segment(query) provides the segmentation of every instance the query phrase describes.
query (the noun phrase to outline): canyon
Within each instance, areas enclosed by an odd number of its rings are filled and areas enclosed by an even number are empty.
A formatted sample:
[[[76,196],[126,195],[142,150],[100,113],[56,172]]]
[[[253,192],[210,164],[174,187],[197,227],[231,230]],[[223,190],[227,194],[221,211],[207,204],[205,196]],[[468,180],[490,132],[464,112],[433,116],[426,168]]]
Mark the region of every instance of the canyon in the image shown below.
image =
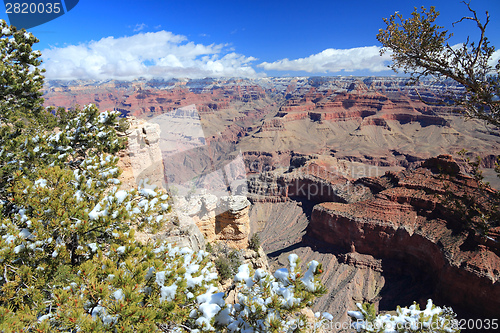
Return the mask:
[[[450,83],[446,85],[425,81],[416,86],[410,86],[405,78],[349,77],[330,78],[324,77],[289,78],[176,80],[140,80],[127,82],[113,81],[100,82],[86,81],[49,81],[44,90],[45,105],[68,108],[93,103],[103,110],[118,110],[125,116],[131,115],[150,120],[170,113],[173,119],[178,109],[189,106],[195,110],[195,115],[202,129],[204,144],[235,144],[242,153],[248,166],[256,168],[281,166],[289,160],[290,154],[297,153],[331,155],[343,160],[385,167],[408,167],[438,154],[453,154],[465,148],[481,156],[485,167],[494,167],[495,152],[499,150],[498,135],[479,121],[464,119],[455,113],[452,106],[444,105],[440,98],[441,93],[459,94],[460,88]],[[187,117],[179,114],[179,119]]]
[[[174,193],[173,205],[178,208],[180,229],[169,230],[172,240],[202,248],[206,241],[224,241],[236,248],[244,248],[251,234],[259,233],[263,248],[274,267],[286,265],[288,253],[297,253],[305,263],[313,259],[324,263],[323,282],[330,292],[314,305],[314,310],[331,312],[336,321],[347,321],[346,312],[355,308],[355,302],[372,302],[381,312],[432,298],[439,304],[452,306],[461,316],[499,318],[500,274],[499,226],[493,226],[483,233],[467,225],[443,200],[450,191],[460,198],[470,194],[485,206],[493,191],[482,191],[475,180],[465,174],[467,166],[463,158],[479,156],[487,178],[497,189],[499,182],[491,171],[500,152],[500,134],[477,120],[462,119],[455,108],[441,101],[443,93],[460,94],[461,88],[449,82],[439,84],[427,81],[410,87],[406,78],[350,77],[289,78],[174,80],[152,80],[92,82],[88,81],[59,82],[49,81],[45,89],[45,105],[69,108],[94,103],[103,110],[112,109],[133,117],[135,124],[128,132],[129,150],[123,157],[127,185],[145,177]],[[457,153],[466,148],[465,156]]]
[[[317,157],[285,170],[275,170],[251,178],[249,182],[249,199],[254,203],[251,218],[264,241],[268,256],[282,266],[290,253],[296,253],[306,260],[315,259],[325,263],[324,281],[330,288],[330,293],[318,301],[317,308],[328,309],[338,321],[348,320],[344,312],[359,302],[367,301],[376,304],[380,310],[390,310],[403,302],[410,303],[414,300],[424,304],[427,298],[432,298],[439,303],[451,305],[462,317],[483,316],[494,318],[498,316],[500,290],[498,284],[500,277],[500,225],[490,225],[486,233],[470,226],[471,221],[461,216],[459,210],[447,201],[450,195],[461,200],[471,196],[482,209],[495,201],[494,191],[488,188],[482,189],[475,179],[462,173],[460,165],[448,154],[425,160],[419,167],[397,171],[387,171],[383,176],[354,179],[339,172],[335,174],[321,167]]]

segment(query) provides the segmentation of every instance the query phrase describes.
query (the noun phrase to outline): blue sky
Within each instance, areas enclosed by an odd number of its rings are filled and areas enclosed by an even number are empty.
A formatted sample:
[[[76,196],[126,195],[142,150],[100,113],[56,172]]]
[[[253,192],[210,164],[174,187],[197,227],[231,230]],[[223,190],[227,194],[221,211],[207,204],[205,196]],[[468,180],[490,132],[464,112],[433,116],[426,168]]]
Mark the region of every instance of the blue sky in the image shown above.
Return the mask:
[[[41,40],[37,47],[42,51],[47,79],[131,79],[139,77],[203,77],[238,76],[245,77],[274,76],[349,75],[393,75],[386,68],[388,57],[381,58],[378,53],[380,46],[375,37],[379,29],[385,27],[382,19],[398,11],[407,18],[415,6],[435,6],[441,13],[439,23],[447,27],[468,13],[466,7],[457,0],[427,1],[366,1],[362,0],[338,1],[280,1],[241,0],[225,1],[178,1],[80,0],[77,6],[65,15],[30,30]],[[489,10],[491,20],[487,33],[493,45],[500,47],[500,0],[471,0],[471,5],[484,19],[484,11]],[[470,21],[456,26],[451,44],[463,42],[468,34],[473,38],[479,34]],[[0,18],[8,20],[3,9]]]

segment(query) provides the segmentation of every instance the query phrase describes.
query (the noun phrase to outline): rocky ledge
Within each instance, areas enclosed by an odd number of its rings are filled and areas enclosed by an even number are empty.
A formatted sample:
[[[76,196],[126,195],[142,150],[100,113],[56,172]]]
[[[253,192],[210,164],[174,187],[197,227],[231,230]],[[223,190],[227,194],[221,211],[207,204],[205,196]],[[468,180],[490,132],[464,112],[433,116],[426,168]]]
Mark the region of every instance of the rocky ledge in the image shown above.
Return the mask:
[[[225,196],[219,197],[211,194],[195,195],[188,198],[176,198],[176,208],[179,215],[187,219],[194,221],[205,238],[207,242],[223,241],[232,248],[243,249],[248,247],[248,238],[250,230],[248,213],[250,207],[250,203],[245,196]]]
[[[345,251],[367,254],[379,259],[395,260],[401,264],[401,270],[405,267],[418,268],[432,279],[434,298],[458,310],[462,309],[469,314],[475,310],[477,315],[492,318],[498,317],[500,306],[500,239],[498,226],[489,226],[489,230],[482,232],[462,218],[458,211],[442,200],[448,193],[459,199],[472,195],[478,204],[485,208],[494,192],[487,189],[479,190],[478,183],[472,178],[459,173],[459,166],[450,156],[442,155],[436,158],[429,159],[416,169],[397,172],[387,172],[383,177],[359,179],[356,183],[368,187],[372,193],[372,197],[353,203],[327,202],[316,205],[313,210],[308,230],[310,236],[333,245],[342,247]]]

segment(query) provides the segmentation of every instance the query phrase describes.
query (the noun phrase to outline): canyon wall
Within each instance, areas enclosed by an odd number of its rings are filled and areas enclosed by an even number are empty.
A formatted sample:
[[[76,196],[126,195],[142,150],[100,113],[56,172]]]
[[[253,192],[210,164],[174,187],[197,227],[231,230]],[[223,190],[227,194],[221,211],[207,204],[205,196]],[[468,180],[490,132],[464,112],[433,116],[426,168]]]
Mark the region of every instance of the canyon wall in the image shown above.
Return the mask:
[[[406,78],[350,77],[301,77],[294,78],[172,80],[140,80],[128,82],[112,81],[103,82],[81,81],[51,81],[46,84],[44,97],[46,106],[62,106],[67,108],[93,103],[103,110],[112,109],[120,111],[124,116],[135,115],[141,118],[149,118],[177,112],[184,107],[194,105],[204,132],[204,140],[207,145],[225,143],[233,144],[250,158],[249,163],[265,157],[252,157],[253,153],[275,153],[330,154],[340,159],[380,166],[413,166],[430,157],[445,153],[452,154],[465,148],[482,157],[484,167],[490,168],[495,165],[491,156],[500,154],[500,136],[484,128],[480,122],[473,120],[465,122],[449,106],[437,104],[444,89],[458,93],[462,87],[451,84],[442,85],[424,80],[416,86],[408,86]],[[288,166],[286,161],[275,159],[279,166]],[[423,102],[435,103],[430,105]]]
[[[206,194],[187,197],[174,198],[170,203],[173,209],[169,216],[170,221],[159,234],[150,234],[142,232],[137,232],[137,238],[142,241],[150,239],[163,239],[181,246],[188,246],[195,250],[204,249],[206,242],[223,241],[230,246],[238,249],[247,248],[248,244],[249,228],[248,214],[250,203],[245,196],[224,196],[220,198],[214,195]],[[165,153],[165,143],[161,142],[162,135],[160,123],[153,123],[130,117],[130,127],[127,131],[128,143],[127,149],[121,153],[119,165],[123,171],[120,179],[124,189],[131,189],[137,186],[144,186],[143,181],[147,179],[147,186],[165,187],[163,157]]]
[[[382,310],[389,310],[398,305],[408,305],[415,301],[425,304],[427,297],[455,309],[462,318],[493,318],[498,316],[500,289],[500,226],[490,225],[487,235],[483,234],[444,201],[443,195],[452,193],[462,201],[465,195],[473,196],[480,207],[487,207],[493,191],[480,188],[474,179],[460,173],[462,167],[449,156],[445,155],[426,160],[420,167],[397,172],[391,171],[380,177],[352,178],[347,174],[327,169],[321,158],[312,156],[295,159],[294,167],[266,172],[249,180],[249,197],[253,204],[250,216],[253,230],[260,232],[264,248],[269,257],[283,266],[289,253],[298,253],[305,261],[314,259],[326,263],[323,282],[330,292],[318,301],[316,309],[330,311],[337,320],[345,320],[343,311],[353,308],[355,302],[366,301],[373,303]]]
[[[372,198],[349,204],[334,202],[322,203],[314,207],[309,228],[311,236],[327,243],[339,246],[345,250],[354,249],[359,253],[369,254],[377,258],[398,260],[401,264],[416,267],[429,275],[434,282],[434,298],[444,303],[460,309],[474,309],[476,313],[487,317],[498,316],[500,307],[500,267],[498,227],[492,227],[489,236],[478,234],[478,231],[463,226],[454,212],[445,207],[438,196],[448,191],[459,193],[463,191],[478,195],[476,182],[469,177],[459,175],[451,181],[441,179],[437,169],[444,170],[451,167],[456,173],[460,167],[448,157],[444,156],[427,162],[417,170],[386,174],[373,189],[377,188],[376,193]]]

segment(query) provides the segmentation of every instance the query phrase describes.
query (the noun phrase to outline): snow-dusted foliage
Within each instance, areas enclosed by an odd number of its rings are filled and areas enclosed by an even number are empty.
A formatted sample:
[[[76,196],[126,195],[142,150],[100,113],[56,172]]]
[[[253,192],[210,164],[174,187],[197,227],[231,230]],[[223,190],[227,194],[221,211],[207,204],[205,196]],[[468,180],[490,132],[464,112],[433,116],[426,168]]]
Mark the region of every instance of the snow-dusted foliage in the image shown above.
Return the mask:
[[[14,26],[8,26],[6,22],[0,19],[0,124],[9,121],[15,121],[19,119],[21,114],[28,115],[40,115],[43,111],[43,102],[40,98],[42,95],[43,80],[42,71],[38,67],[42,61],[38,58],[42,55],[39,51],[33,51],[32,46],[39,41],[30,33],[26,33],[24,30],[18,31]]]
[[[92,259],[79,266],[73,280],[66,285],[53,291],[50,299],[55,306],[46,309],[45,313],[39,317],[36,326],[40,329],[65,331],[71,329],[84,332],[105,331],[132,332],[157,331],[160,323],[180,332],[196,326],[196,319],[189,317],[192,311],[212,302],[215,297],[217,275],[212,269],[212,263],[207,260],[207,254],[202,251],[195,253],[191,249],[173,247],[169,244],[156,244],[152,246],[142,246],[132,243],[128,245],[117,246],[113,245],[106,251],[99,250]]]
[[[306,320],[303,316],[296,316],[299,310],[305,307],[310,306],[315,298],[324,294],[326,290],[317,277],[322,273],[321,266],[317,261],[311,261],[308,265],[308,270],[302,275],[298,267],[298,257],[294,254],[289,255],[290,271],[284,267],[276,271],[273,275],[259,268],[253,273],[248,265],[240,266],[235,278],[238,287],[237,304],[229,305],[215,316],[215,326],[227,326],[228,332],[294,332],[300,327],[308,327]]]
[[[65,302],[61,302],[57,297],[64,297],[64,291],[79,285],[88,292],[89,288],[85,283],[97,283],[106,266],[114,268],[116,276],[127,275],[120,271],[127,268],[126,261],[130,253],[138,256],[133,261],[154,257],[152,250],[135,243],[134,228],[146,228],[154,229],[164,223],[168,197],[163,191],[146,188],[128,191],[120,190],[118,177],[121,171],[117,166],[118,158],[113,155],[123,144],[123,139],[119,138],[115,129],[118,122],[117,114],[110,112],[99,113],[95,106],[87,106],[58,131],[49,131],[33,124],[29,128],[19,129],[6,125],[1,127],[0,160],[1,185],[0,192],[0,268],[2,273],[0,277],[0,324],[12,327],[13,331],[26,327],[40,326],[51,332],[57,327],[68,329],[85,326],[85,320],[71,324],[72,314],[81,319],[86,314],[95,319],[106,310],[100,304],[94,305],[95,309],[71,305],[71,315],[64,311]],[[118,299],[124,293],[115,290],[115,295]],[[104,316],[102,321],[110,325],[109,317]],[[89,281],[85,271],[94,272]],[[110,283],[103,289],[110,290],[111,281],[105,280]]]
[[[405,332],[409,333],[414,332],[447,332],[445,333],[460,332],[458,322],[455,318],[456,316],[452,309],[447,307],[442,308],[437,306],[429,299],[424,310],[420,310],[419,305],[415,303],[408,308],[402,308],[398,306],[395,315],[387,314],[376,316],[373,308],[366,304],[357,303],[358,311],[348,311],[348,315],[353,319],[353,327],[358,332],[377,332],[390,333]]]

